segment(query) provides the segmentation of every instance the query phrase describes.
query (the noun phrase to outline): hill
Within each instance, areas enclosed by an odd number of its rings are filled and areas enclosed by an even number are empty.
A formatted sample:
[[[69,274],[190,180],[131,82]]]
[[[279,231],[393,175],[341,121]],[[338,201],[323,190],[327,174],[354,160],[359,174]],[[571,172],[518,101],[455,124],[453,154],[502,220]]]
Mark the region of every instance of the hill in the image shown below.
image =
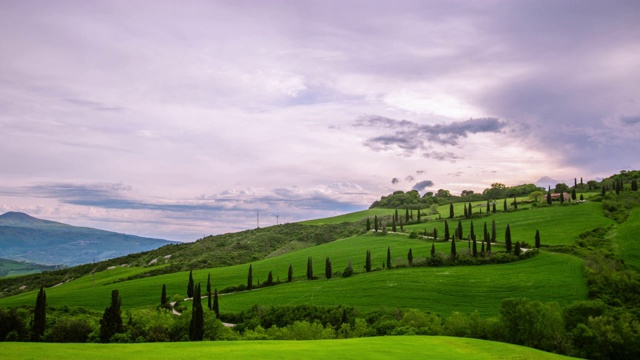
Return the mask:
[[[0,258],[0,277],[24,275],[34,273],[38,273],[44,271],[56,270],[59,266],[53,265],[44,265],[35,263],[5,259]]]
[[[84,227],[77,227],[61,223],[35,218],[23,213],[9,212],[0,216],[0,250],[3,258],[19,261],[25,261],[46,264],[53,264],[71,266],[99,261],[139,252],[151,250],[175,242],[166,240],[135,236]]]

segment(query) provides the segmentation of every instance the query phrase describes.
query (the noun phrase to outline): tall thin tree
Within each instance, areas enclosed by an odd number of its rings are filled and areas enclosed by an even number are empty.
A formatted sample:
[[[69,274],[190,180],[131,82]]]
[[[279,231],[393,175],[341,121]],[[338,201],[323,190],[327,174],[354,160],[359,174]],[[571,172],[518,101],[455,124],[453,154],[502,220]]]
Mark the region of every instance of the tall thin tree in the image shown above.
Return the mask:
[[[536,229],[535,240],[535,246],[538,250],[540,247],[540,234],[538,229]]]
[[[454,208],[453,203],[450,203],[449,214],[449,218],[453,219],[454,217]]]
[[[331,261],[329,257],[326,258],[325,267],[325,276],[327,279],[331,279],[332,275],[332,266]]]
[[[106,308],[102,318],[100,321],[100,330],[99,337],[102,342],[107,344],[113,335],[117,333],[123,333],[124,329],[122,320],[120,306],[121,308],[121,301],[118,290],[116,289],[111,292],[111,302],[110,306]]]
[[[211,287],[210,274],[208,274],[207,285],[207,289],[206,287],[207,293],[207,306],[210,311],[212,308],[212,294]]]
[[[370,272],[371,270],[372,265],[371,262],[371,254],[370,250],[367,250],[366,256],[365,267],[366,272]]]
[[[252,289],[253,285],[253,278],[252,269],[252,265],[251,263],[248,270],[247,283],[247,287],[250,291]]]
[[[386,267],[387,269],[391,269],[392,265],[391,264],[391,254],[390,247],[388,247],[387,252],[386,263]]]
[[[192,341],[202,341],[204,336],[204,313],[201,301],[201,287],[199,282],[194,288],[194,295],[192,305],[192,315],[190,323],[189,332],[189,339]]]
[[[449,241],[450,237],[450,232],[447,220],[445,218],[444,227],[444,241]]]
[[[218,319],[220,318],[220,313],[219,306],[218,293],[217,289],[218,288],[214,289],[213,306],[212,304],[213,309],[212,309]]]
[[[188,298],[192,298],[194,295],[194,282],[192,272],[192,270],[190,270],[187,288],[187,296]]]
[[[491,242],[494,243],[496,242],[497,238],[497,231],[496,226],[495,219],[493,219],[492,222],[491,238]]]
[[[508,224],[505,231],[505,248],[506,246],[507,253],[511,253],[512,247],[512,242],[510,229],[510,225]]]
[[[292,282],[293,280],[293,269],[292,264],[289,265],[288,274],[288,282]]]
[[[161,306],[165,306],[167,305],[167,301],[166,286],[167,285],[163,284],[161,294]]]
[[[37,296],[36,303],[34,311],[34,315],[31,336],[31,341],[37,342],[41,341],[45,331],[46,327],[46,294],[43,287],[42,285]]]
[[[408,252],[408,253],[407,257],[410,268],[413,264],[413,258],[412,249],[410,248]]]
[[[456,245],[455,236],[452,240],[451,245],[451,251],[450,249],[452,259],[455,260],[457,255]]]
[[[312,280],[313,278],[313,272],[312,257],[310,256],[308,257],[307,266],[307,270],[306,275],[308,280]]]

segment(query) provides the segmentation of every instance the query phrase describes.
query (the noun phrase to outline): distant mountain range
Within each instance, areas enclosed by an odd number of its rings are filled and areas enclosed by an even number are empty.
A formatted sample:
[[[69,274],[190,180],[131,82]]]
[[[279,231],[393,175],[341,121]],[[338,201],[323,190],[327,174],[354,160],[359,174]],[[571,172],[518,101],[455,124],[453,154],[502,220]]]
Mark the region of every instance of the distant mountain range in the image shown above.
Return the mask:
[[[0,216],[0,258],[52,265],[62,265],[71,266],[99,261],[154,249],[175,242],[161,239],[148,238],[83,227],[77,227],[61,223],[35,218],[23,213],[15,212],[8,212]]]

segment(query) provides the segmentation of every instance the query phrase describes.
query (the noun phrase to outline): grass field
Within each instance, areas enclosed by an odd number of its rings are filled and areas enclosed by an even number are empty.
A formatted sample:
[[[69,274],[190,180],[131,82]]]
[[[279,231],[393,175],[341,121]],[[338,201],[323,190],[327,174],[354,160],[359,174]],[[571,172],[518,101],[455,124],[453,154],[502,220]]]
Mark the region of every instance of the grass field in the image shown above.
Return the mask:
[[[617,255],[624,259],[625,263],[640,272],[640,208],[636,208],[631,211],[627,221],[617,227],[617,235],[614,242]]]
[[[409,356],[413,358],[448,359],[570,359],[563,356],[515,345],[475,339],[432,336],[403,336],[401,337],[384,337],[337,340],[289,341],[185,342],[181,343],[111,344],[56,344],[34,343],[0,343],[0,351],[6,359],[42,359],[44,354],[47,359],[62,359],[66,360],[90,358],[94,360],[135,359],[184,359],[188,358],[243,359],[353,359],[357,358],[374,359],[397,359]]]

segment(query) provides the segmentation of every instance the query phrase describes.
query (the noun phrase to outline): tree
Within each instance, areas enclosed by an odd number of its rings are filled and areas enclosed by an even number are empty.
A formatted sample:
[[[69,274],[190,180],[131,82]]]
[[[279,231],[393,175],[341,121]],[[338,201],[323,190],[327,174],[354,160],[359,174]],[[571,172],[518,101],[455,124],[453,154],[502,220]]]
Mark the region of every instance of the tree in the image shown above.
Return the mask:
[[[505,197],[503,205],[503,211],[506,212],[508,211],[507,201]]]
[[[456,258],[457,253],[456,249],[455,238],[453,238],[451,244],[451,256],[454,261]]]
[[[472,218],[472,207],[471,203],[468,203],[468,217],[471,218]]]
[[[216,315],[216,318],[220,319],[219,302],[218,298],[218,294],[217,287],[214,291],[213,304],[212,309]]]
[[[374,230],[377,234],[378,230],[378,222],[377,215],[375,215],[374,218]]]
[[[273,285],[273,277],[272,272],[271,270],[268,274],[266,285],[269,286]]]
[[[395,208],[394,219],[397,223],[399,220],[398,210],[396,209]]]
[[[106,343],[110,340],[113,335],[117,333],[123,333],[124,331],[120,308],[121,306],[121,301],[118,290],[116,289],[111,292],[111,302],[110,306],[106,308],[102,318],[100,321],[100,333],[99,335],[101,342]]]
[[[436,254],[435,241],[432,243],[431,254],[431,258],[434,258]]]
[[[369,231],[371,230],[371,222],[369,216],[366,220],[366,230]]]
[[[189,274],[188,284],[187,289],[187,296],[188,298],[192,298],[194,295],[194,282],[192,273],[192,269]]]
[[[167,285],[163,284],[161,294],[161,306],[163,306],[167,305],[167,301],[166,286]]]
[[[552,198],[551,194],[550,185],[548,189],[547,196],[546,200],[549,206],[550,205],[552,204]]]
[[[573,188],[571,192],[571,198],[572,200],[576,200],[577,198],[577,196],[575,188]]]
[[[486,251],[487,253],[491,253],[491,243],[492,242],[488,241],[486,243]]]
[[[530,200],[534,200],[537,204],[539,202],[544,194],[542,191],[537,190],[530,193],[528,196]]]
[[[371,254],[370,250],[367,250],[366,257],[365,268],[366,272],[370,272],[371,270]]]
[[[535,239],[535,247],[539,249],[540,247],[540,234],[538,229],[536,230]]]
[[[449,218],[454,218],[454,208],[453,203],[450,203],[449,214]]]
[[[37,296],[36,303],[34,311],[34,315],[32,328],[31,339],[32,341],[37,342],[41,341],[45,331],[46,327],[46,294],[44,290],[42,284],[39,291]]]
[[[514,250],[514,254],[517,256],[520,256],[521,252],[521,248],[520,243],[519,241],[516,241]]]
[[[514,202],[513,200],[514,208],[516,211],[517,209],[517,200],[515,196],[514,198]]]
[[[393,232],[397,232],[395,217],[392,217],[392,230]]]
[[[331,279],[332,275],[332,266],[331,261],[329,257],[326,258],[325,267],[325,276],[327,279]]]
[[[637,179],[633,179],[631,182],[631,190],[634,191],[638,191],[638,188]]]
[[[471,238],[475,238],[475,233],[474,228],[473,221],[471,221],[470,226],[470,234]]]
[[[495,219],[493,219],[492,222],[491,238],[491,242],[494,243],[496,242],[497,238],[497,231],[496,226]]]
[[[497,203],[493,202],[492,207],[492,212],[495,213],[497,212],[496,208],[496,204]]]
[[[210,274],[208,274],[207,285],[207,289],[206,287],[207,293],[207,305],[209,310],[213,309],[212,308],[212,294],[211,289]]]
[[[510,228],[509,224],[508,224],[505,231],[505,244],[507,252],[508,253],[510,253],[512,249],[512,244]]]
[[[465,204],[463,204],[464,208],[464,217],[466,218],[470,217],[469,216],[467,208],[467,205]]]
[[[457,232],[456,237],[459,239],[463,239],[463,230],[461,221],[459,220],[457,228]]]
[[[288,274],[288,282],[292,282],[293,278],[293,269],[292,264],[289,265]]]
[[[580,194],[580,201],[584,201],[584,195],[582,194]]]
[[[387,252],[386,263],[386,267],[387,269],[391,269],[391,256],[390,247],[388,247]]]
[[[407,209],[409,208],[405,209],[405,223],[408,224],[410,219],[409,213],[409,209]]]
[[[434,241],[437,241],[438,237],[438,232],[436,228],[434,226],[433,233],[433,237]],[[425,231],[426,233],[426,228]]]
[[[312,257],[310,256],[308,257],[307,266],[307,270],[306,275],[308,280],[312,280],[313,278],[313,274]]]
[[[445,218],[444,227],[444,239],[445,241],[449,241],[450,237],[450,232],[447,220]]]
[[[487,214],[490,213],[490,203],[491,202],[487,201],[486,206],[486,212]]]
[[[409,266],[411,267],[413,263],[413,258],[412,249],[410,248],[408,252],[407,258],[408,260]]]
[[[251,263],[248,270],[247,284],[247,288],[250,290],[252,289],[253,283],[252,267]]]
[[[194,294],[192,306],[192,315],[189,328],[189,339],[192,341],[202,341],[204,336],[204,314],[201,302],[201,287],[199,283],[194,287]]]
[[[560,193],[560,203],[563,204],[564,202],[564,192]]]
[[[421,221],[421,211],[422,210],[418,209],[417,214],[417,220],[419,224]]]
[[[472,240],[473,244],[472,249],[472,253],[473,257],[477,257],[478,253],[477,248],[477,243],[475,235],[473,237],[472,235]]]

